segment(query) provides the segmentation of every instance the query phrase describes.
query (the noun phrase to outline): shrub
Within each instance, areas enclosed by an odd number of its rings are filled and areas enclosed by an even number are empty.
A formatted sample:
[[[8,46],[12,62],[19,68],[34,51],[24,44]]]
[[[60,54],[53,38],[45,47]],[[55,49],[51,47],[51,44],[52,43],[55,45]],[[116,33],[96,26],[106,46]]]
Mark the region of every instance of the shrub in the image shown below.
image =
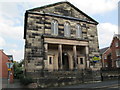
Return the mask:
[[[29,83],[33,83],[33,82],[32,78],[28,77],[25,77],[22,75],[19,77],[20,79],[21,84],[26,85],[31,84]]]

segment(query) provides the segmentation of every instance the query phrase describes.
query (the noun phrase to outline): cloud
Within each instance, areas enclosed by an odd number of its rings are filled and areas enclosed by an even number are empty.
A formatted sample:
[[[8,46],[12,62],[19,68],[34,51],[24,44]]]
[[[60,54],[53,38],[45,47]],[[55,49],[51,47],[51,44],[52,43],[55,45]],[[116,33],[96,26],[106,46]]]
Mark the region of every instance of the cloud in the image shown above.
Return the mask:
[[[113,10],[117,8],[118,4],[118,1],[120,0],[67,0],[70,2],[80,9],[81,10],[92,15],[105,13]],[[11,13],[11,10],[10,12],[8,7],[11,7],[14,12],[13,11],[13,16],[17,16],[15,15],[19,13],[20,12],[16,10],[19,9],[16,5],[21,2],[24,4],[21,6],[26,6],[23,8],[29,9],[34,7],[38,7],[49,4],[57,2],[63,1],[65,0],[43,0],[45,1],[41,0],[20,0],[22,1],[17,0],[10,0],[9,2],[11,1],[12,3],[13,4],[7,4],[6,3],[7,7],[4,6],[2,9],[9,13]],[[7,0],[2,1],[5,2],[7,2]],[[14,1],[16,3],[13,3]],[[15,6],[17,7],[14,7]]]
[[[23,59],[24,50],[23,48],[24,44],[23,39],[24,28],[23,24],[24,18],[24,9],[26,9],[21,7],[23,6],[19,6],[23,4],[21,3],[22,4],[18,3],[10,3],[6,2],[8,3],[0,3],[0,22],[3,22],[1,23],[0,24],[0,48],[4,49],[4,52],[7,54],[13,55],[14,59],[14,60],[18,61],[22,59]],[[27,5],[26,6],[27,8]]]
[[[24,29],[23,26],[19,26],[17,27],[7,24],[3,23],[1,24],[0,25],[0,29],[1,27],[0,32],[0,36],[4,37],[2,38],[6,38],[11,39],[9,38],[16,40],[14,39],[18,40],[22,40],[23,38]]]
[[[15,61],[21,61],[19,60],[24,59],[24,57],[23,53],[24,55],[23,51],[24,53],[23,49],[19,50],[15,49],[11,49],[5,52],[7,55],[13,55],[14,62]]]
[[[83,11],[92,15],[96,14],[100,14],[108,12],[113,10],[116,9],[117,5],[117,4],[119,0],[76,0],[76,2],[72,0],[68,0],[70,1],[81,10],[83,10]]]
[[[0,49],[4,48],[2,47],[5,46],[6,44],[5,40],[1,37],[0,38]]]
[[[99,42],[100,48],[101,48],[105,47],[110,46],[111,42],[113,38],[114,33],[117,34],[118,33],[118,29],[117,25],[116,25],[109,23],[102,23],[98,25],[98,30]]]

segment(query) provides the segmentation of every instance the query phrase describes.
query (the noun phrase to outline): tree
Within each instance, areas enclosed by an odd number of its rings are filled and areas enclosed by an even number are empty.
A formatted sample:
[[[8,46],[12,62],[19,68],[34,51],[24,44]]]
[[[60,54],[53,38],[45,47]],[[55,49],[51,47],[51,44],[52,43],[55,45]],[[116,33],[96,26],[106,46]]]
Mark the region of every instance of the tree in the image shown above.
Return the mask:
[[[24,74],[23,73],[22,64],[22,62],[18,63],[20,62],[14,62],[14,78],[19,79],[20,75]]]

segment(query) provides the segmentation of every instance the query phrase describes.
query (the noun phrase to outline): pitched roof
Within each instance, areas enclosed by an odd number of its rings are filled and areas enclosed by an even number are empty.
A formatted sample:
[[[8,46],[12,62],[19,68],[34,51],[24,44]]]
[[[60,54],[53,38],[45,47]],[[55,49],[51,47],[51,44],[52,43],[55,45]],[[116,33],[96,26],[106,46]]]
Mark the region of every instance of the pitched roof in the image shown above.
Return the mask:
[[[102,54],[110,47],[106,47],[101,49],[100,50],[100,54]]]
[[[67,3],[68,4],[79,12],[86,16],[88,18],[95,22],[97,24],[99,23],[92,18],[80,10],[75,6],[69,2],[67,1],[62,1],[60,2],[59,2],[47,5],[35,8],[27,10],[28,11],[32,11],[38,9],[42,9],[53,6],[60,4]]]
[[[120,34],[115,34],[113,38],[116,37],[119,39],[120,39]]]
[[[7,55],[9,59],[9,60],[13,61],[13,56],[11,55]]]
[[[53,6],[61,4],[66,3],[72,7],[79,12],[88,18],[92,21],[97,25],[99,23],[92,18],[80,10],[72,4],[70,2],[66,1],[61,1],[63,2],[59,2],[47,5],[35,8],[27,10],[26,10],[24,22],[24,40],[26,37],[26,30],[27,24],[26,26],[27,21],[28,11],[30,13],[31,12],[38,9],[42,9]],[[65,18],[68,18],[78,20],[82,20],[80,19],[66,16]],[[48,14],[47,12],[46,14]],[[54,16],[55,16],[55,15],[54,14]],[[59,16],[60,16],[60,15],[59,14]],[[89,21],[89,23],[90,23],[90,22]]]

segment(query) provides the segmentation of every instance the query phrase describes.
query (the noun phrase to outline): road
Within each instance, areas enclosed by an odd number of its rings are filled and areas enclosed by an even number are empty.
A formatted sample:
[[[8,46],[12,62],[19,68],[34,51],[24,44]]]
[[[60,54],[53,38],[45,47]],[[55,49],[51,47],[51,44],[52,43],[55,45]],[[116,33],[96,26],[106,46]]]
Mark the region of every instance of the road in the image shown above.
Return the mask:
[[[61,90],[61,88],[66,89],[64,88],[72,89],[76,89],[83,90],[81,89],[89,90],[93,89],[97,90],[95,89],[104,90],[120,90],[120,81],[116,80],[111,80],[107,81],[100,82],[96,82],[92,83],[94,82],[90,83],[85,83],[76,85],[72,85],[61,87],[58,88]],[[17,80],[16,79],[14,83],[9,85],[9,88],[24,88],[19,84],[21,83]],[[3,88],[8,88],[8,86],[6,82],[5,81],[4,79]]]
[[[107,90],[112,90],[110,89],[115,90],[120,90],[120,81],[116,80],[110,80],[112,81],[108,80],[110,81],[106,81],[94,83],[88,83],[84,84],[86,83],[82,84],[76,85],[61,87],[64,88],[75,88],[88,89],[88,90],[94,88],[94,89]]]

